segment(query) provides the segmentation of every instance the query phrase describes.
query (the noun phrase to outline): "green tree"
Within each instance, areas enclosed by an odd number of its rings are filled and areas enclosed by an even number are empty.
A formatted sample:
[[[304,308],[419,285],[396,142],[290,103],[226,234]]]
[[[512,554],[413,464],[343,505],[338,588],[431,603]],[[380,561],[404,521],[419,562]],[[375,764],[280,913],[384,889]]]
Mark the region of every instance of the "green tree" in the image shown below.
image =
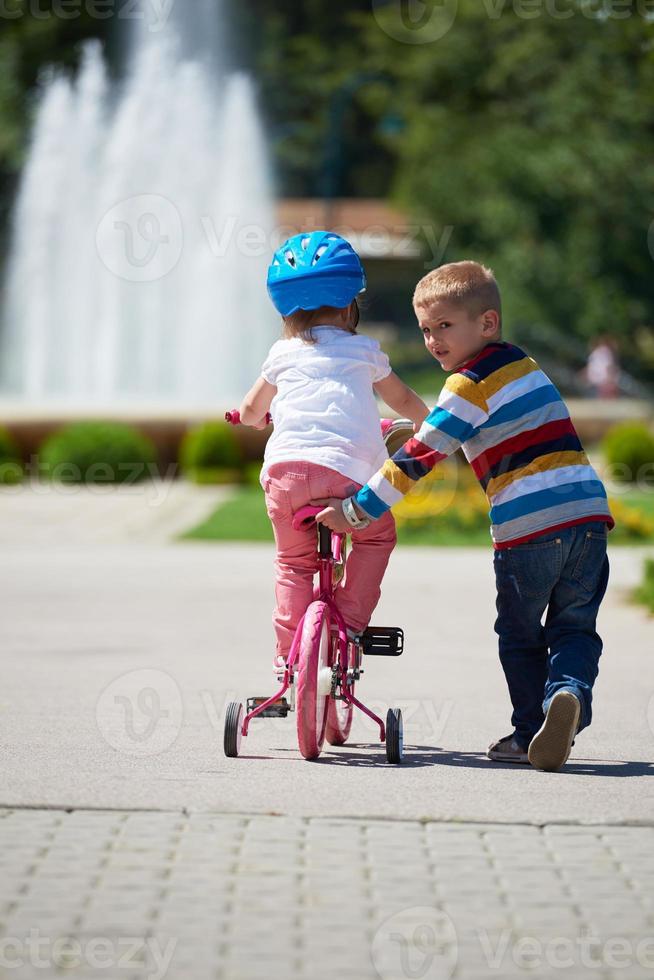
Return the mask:
[[[39,79],[45,67],[51,65],[72,70],[78,64],[81,42],[90,37],[106,35],[107,21],[94,19],[90,14],[91,7],[83,4],[73,11],[74,17],[62,17],[57,14],[59,9],[47,0],[39,0],[38,4],[24,0],[3,0],[0,24],[0,243],[4,243],[9,209],[16,190],[18,176],[26,155],[33,118]]]
[[[654,233],[647,234],[654,216],[654,56],[654,24],[640,15],[642,5],[634,3],[627,18],[591,16],[589,4],[558,0],[556,18],[545,12],[526,20],[519,5],[476,0],[460,0],[454,25],[431,44],[402,44],[374,23],[367,30],[367,62],[394,76],[395,111],[404,118],[404,130],[394,143],[398,161],[395,187],[398,198],[417,215],[453,229],[446,260],[472,256],[493,265],[502,283],[509,320],[542,323],[587,337],[606,330],[621,336],[633,359],[629,369],[644,369],[654,378],[654,357],[650,361],[654,319]],[[432,15],[446,17],[448,10],[441,5]]]
[[[654,380],[654,22],[643,17],[643,0],[544,0],[540,10],[535,0],[418,0],[408,5],[397,0],[251,0],[231,7],[231,65],[250,67],[259,83],[259,97],[272,147],[280,195],[391,196],[439,239],[444,228],[453,228],[444,261],[470,256],[494,266],[503,287],[507,322],[585,339],[606,330],[620,337],[629,371]],[[110,41],[113,23],[91,18],[82,3],[79,18],[33,17],[29,0],[4,0],[5,8],[22,12],[0,24],[0,174],[4,217],[26,149],[37,79],[44,64],[76,65],[81,41],[91,35]],[[421,36],[404,28],[406,42],[436,38],[429,43],[405,43],[397,38],[400,10],[414,17]]]
[[[282,196],[320,196],[327,192],[326,182],[336,196],[386,196],[390,191],[394,169],[394,149],[385,143],[378,105],[368,102],[375,84],[363,57],[362,42],[371,14],[370,0],[351,0],[339,3],[311,0],[298,5],[297,0],[255,0],[234,10],[235,25],[234,34],[247,41],[240,57],[253,71],[259,83],[260,100],[273,148],[278,190]]]

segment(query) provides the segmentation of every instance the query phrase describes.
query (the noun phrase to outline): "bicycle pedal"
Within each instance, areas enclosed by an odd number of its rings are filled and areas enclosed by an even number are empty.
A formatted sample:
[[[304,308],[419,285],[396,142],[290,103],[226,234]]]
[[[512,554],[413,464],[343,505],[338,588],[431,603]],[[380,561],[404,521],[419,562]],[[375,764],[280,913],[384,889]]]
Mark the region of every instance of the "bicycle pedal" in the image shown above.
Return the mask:
[[[291,709],[290,703],[283,697],[270,704],[256,716],[257,718],[268,717],[286,717]],[[249,713],[268,700],[266,697],[252,697],[247,700],[247,713]]]
[[[404,631],[400,628],[369,627],[360,635],[360,643],[364,654],[368,656],[398,656],[402,654],[404,646]]]

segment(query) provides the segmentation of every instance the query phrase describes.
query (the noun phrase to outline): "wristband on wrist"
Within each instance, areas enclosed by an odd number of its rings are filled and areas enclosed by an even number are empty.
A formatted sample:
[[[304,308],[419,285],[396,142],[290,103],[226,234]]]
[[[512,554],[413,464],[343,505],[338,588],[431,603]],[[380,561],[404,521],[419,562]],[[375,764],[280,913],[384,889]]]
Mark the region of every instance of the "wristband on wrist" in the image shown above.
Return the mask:
[[[342,500],[342,507],[343,513],[349,525],[354,529],[363,529],[369,526],[371,522],[369,518],[359,518],[354,507],[353,498],[349,497]]]

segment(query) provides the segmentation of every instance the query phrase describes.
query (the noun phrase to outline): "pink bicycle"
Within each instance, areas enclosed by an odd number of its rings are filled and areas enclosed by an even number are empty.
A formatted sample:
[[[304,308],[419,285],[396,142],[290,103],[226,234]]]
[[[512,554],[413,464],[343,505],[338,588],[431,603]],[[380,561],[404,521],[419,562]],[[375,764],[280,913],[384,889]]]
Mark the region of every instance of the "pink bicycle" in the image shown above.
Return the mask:
[[[355,686],[364,672],[362,666],[363,656],[398,656],[403,652],[404,634],[402,628],[369,628],[350,640],[347,635],[346,625],[335,604],[335,589],[343,575],[346,556],[346,536],[317,524],[318,570],[314,598],[298,625],[284,670],[281,686],[273,696],[248,698],[245,711],[241,702],[230,702],[226,713],[224,731],[224,750],[227,757],[237,757],[252,721],[258,717],[284,717],[295,710],[299,749],[304,759],[313,760],[319,756],[325,741],[334,746],[345,745],[350,733],[355,706],[378,725],[380,742],[385,743],[387,762],[400,765],[403,758],[403,725],[401,709],[388,709],[386,723],[355,697]],[[382,431],[390,455],[414,433],[410,420],[382,420]],[[296,529],[314,524],[319,507],[306,506],[293,515]],[[226,419],[234,424],[239,422],[238,411],[226,414]]]

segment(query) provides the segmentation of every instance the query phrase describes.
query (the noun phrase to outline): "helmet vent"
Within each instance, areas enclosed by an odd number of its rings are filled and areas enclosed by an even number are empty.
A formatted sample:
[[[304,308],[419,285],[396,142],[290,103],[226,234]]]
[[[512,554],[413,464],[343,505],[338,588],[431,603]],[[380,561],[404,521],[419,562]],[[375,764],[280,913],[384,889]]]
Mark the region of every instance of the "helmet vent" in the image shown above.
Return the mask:
[[[310,237],[304,237],[301,241],[301,245],[302,249],[306,251],[310,241]]]
[[[288,250],[285,254],[285,258],[287,262],[291,267],[296,268],[296,260],[294,255],[292,251]]]
[[[317,249],[311,264],[315,265],[325,252],[328,247],[325,243]]]

